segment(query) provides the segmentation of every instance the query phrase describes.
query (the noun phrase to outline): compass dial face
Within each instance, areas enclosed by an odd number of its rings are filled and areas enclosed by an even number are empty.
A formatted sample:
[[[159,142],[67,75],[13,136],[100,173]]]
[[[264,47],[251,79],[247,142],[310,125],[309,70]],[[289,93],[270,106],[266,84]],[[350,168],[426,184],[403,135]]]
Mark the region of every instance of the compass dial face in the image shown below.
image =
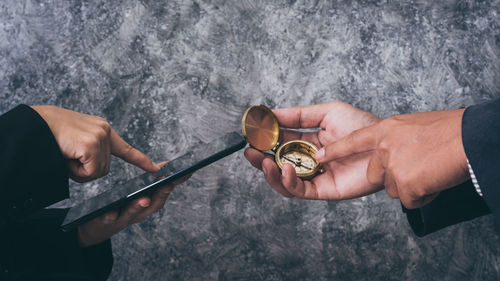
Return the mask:
[[[306,174],[311,172],[315,169],[316,165],[316,161],[310,156],[312,155],[308,155],[300,151],[291,151],[284,153],[282,156],[282,162],[283,164],[288,163],[292,165],[294,167],[297,174]]]
[[[304,178],[308,178],[313,176],[318,170],[319,165],[314,156],[318,149],[313,144],[303,141],[297,140],[295,141],[291,141],[284,144],[278,150],[275,156],[278,166],[282,169],[285,163],[291,164],[294,168],[298,177]]]

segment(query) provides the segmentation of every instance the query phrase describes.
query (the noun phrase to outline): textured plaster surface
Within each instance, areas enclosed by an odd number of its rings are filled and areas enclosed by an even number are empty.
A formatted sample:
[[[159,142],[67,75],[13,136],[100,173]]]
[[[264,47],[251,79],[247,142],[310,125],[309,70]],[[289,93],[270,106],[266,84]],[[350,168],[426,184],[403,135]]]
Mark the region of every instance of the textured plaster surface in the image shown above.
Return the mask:
[[[224,133],[239,129],[241,114],[250,105],[262,103],[274,108],[341,100],[384,117],[400,113],[456,108],[500,97],[500,1],[258,1],[153,1],[29,1],[5,0],[0,2],[0,114],[20,103],[56,105],[106,118],[126,140],[158,161],[175,158],[199,143],[209,141]],[[388,198],[384,192],[345,202],[307,201],[283,198],[268,187],[261,174],[247,163],[239,152],[200,171],[174,191],[163,210],[113,237],[115,264],[109,280],[500,280],[500,239],[493,231],[493,217],[488,216],[454,226],[420,239],[412,234],[398,201]],[[140,170],[114,158],[110,174],[94,182],[83,184],[71,183],[71,199],[60,205],[71,205],[111,187],[114,182],[139,174]]]

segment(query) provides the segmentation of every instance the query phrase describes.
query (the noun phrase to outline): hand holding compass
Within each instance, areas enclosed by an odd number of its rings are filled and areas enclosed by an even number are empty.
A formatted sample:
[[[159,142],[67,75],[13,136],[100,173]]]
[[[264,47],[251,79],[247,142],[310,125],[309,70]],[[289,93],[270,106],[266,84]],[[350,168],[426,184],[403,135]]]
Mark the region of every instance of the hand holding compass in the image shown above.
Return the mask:
[[[287,163],[292,165],[295,170],[296,176],[305,179],[309,179],[322,172],[320,165],[316,160],[314,156],[318,149],[315,145],[307,141],[301,140],[290,140],[281,145],[279,141],[280,135],[280,129],[278,120],[271,110],[263,105],[256,105],[247,109],[242,118],[242,132],[249,144],[253,147],[261,151],[274,151],[275,161],[280,169]]]
[[[264,171],[267,182],[278,192],[287,197],[295,197],[311,199],[323,199],[336,200],[354,198],[375,192],[383,188],[382,186],[372,186],[366,178],[366,171],[371,152],[367,152],[322,164],[323,173],[314,173],[312,177],[298,177],[302,169],[310,171],[317,162],[314,158],[314,153],[307,152],[307,155],[312,155],[313,162],[308,162],[310,158],[295,152],[296,147],[291,150],[280,149],[285,154],[280,154],[282,161],[276,161],[276,155],[270,156],[260,151],[265,150],[254,145],[258,149],[248,148],[245,152],[245,156],[253,166]],[[282,130],[281,137],[284,147],[290,140],[299,145],[302,141],[309,143],[318,148],[338,140],[348,135],[353,131],[379,122],[379,118],[372,114],[356,108],[348,104],[339,102],[332,102],[318,105],[278,109],[272,111],[279,125],[286,128],[300,129],[309,128],[320,128],[319,132],[303,132],[287,130]],[[298,158],[302,159],[299,166]],[[271,123],[272,119],[265,122]],[[276,135],[280,134],[279,130]]]

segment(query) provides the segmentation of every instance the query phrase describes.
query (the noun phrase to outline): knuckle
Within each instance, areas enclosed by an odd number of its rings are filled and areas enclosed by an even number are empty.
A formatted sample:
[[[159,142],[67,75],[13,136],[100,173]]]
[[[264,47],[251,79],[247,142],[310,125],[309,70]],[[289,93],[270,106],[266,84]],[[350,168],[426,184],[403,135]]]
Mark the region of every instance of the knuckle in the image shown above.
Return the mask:
[[[382,153],[387,154],[390,152],[391,145],[387,139],[383,139],[379,142],[378,147],[378,151],[379,149]]]
[[[94,116],[95,122],[97,124],[100,126],[105,126],[103,125],[108,124],[108,122],[102,117],[98,116]]]
[[[399,173],[395,172],[392,172],[392,173],[394,180],[394,181],[398,188],[402,190],[408,191],[410,190],[411,180],[408,175],[402,175],[402,177]]]
[[[418,205],[415,201],[406,199],[405,200],[401,200],[401,203],[408,209],[415,209],[419,207],[419,203]]]
[[[99,135],[98,135],[94,133],[89,133],[91,134],[87,134],[83,141],[87,148],[94,147],[98,146],[100,143],[100,139]]]
[[[397,183],[401,182],[398,180],[400,180],[396,173],[397,171],[392,162],[388,161],[386,164],[385,170],[386,174],[386,177],[391,177]],[[399,184],[398,185],[399,187]]]
[[[368,180],[369,184],[374,185],[378,185],[380,184],[379,177],[379,176],[371,174],[367,174],[367,182]]]
[[[390,187],[386,187],[386,189],[385,189],[387,194],[389,197],[394,199],[398,198],[397,194],[394,189],[395,188]]]
[[[393,199],[397,199],[399,197],[395,194],[390,192],[387,192],[388,196]]]
[[[87,133],[80,135],[80,141],[82,145],[84,145],[85,148],[89,146],[91,146],[95,144],[96,139],[94,135],[90,133]]]
[[[88,180],[95,175],[96,171],[95,167],[89,163],[85,164],[82,167],[75,171],[75,174],[80,178],[83,180]]]
[[[398,122],[399,124],[399,121],[397,117],[396,116],[392,116],[382,120],[379,124],[383,129],[389,129],[395,127]]]
[[[111,131],[111,125],[105,120],[104,120],[100,123],[100,127],[107,133],[105,134],[109,134]]]
[[[404,190],[409,190],[410,184],[411,183],[409,179],[406,177],[397,177],[396,181],[399,188],[403,189]]]
[[[369,176],[368,175],[367,180],[370,185],[377,185],[377,181],[374,177]]]
[[[424,189],[420,188],[414,189],[410,189],[410,187],[408,184],[406,187],[411,190],[412,190],[413,197],[416,199],[421,199],[425,198],[428,194],[426,193]]]
[[[93,116],[94,118],[97,122],[101,122],[104,121],[105,122],[106,121],[103,117],[99,116]]]
[[[107,138],[109,134],[109,131],[104,128],[100,126],[96,127],[94,134],[98,141],[102,140]]]
[[[108,137],[111,131],[111,125],[104,119],[100,117],[94,116],[94,123],[93,127],[91,131],[93,135],[97,136],[100,140],[101,139]]]
[[[104,221],[109,224],[110,223],[115,222],[117,218],[117,213],[113,212],[113,213],[106,214],[104,217]]]
[[[92,178],[97,177],[96,171],[95,168],[89,168],[89,169],[82,171],[80,175],[81,176],[88,179]]]

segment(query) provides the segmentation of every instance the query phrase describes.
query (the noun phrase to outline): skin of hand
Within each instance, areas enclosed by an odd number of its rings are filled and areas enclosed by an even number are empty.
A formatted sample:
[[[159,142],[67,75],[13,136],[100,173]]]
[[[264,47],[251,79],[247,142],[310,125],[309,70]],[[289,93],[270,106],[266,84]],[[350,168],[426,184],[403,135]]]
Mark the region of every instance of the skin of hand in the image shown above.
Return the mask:
[[[142,197],[133,201],[123,208],[119,210],[115,210],[107,213],[78,227],[78,236],[81,247],[86,247],[101,243],[125,228],[133,224],[142,222],[146,217],[159,210],[163,207],[169,195],[173,190],[175,186],[187,180],[190,176],[187,176],[169,185],[161,187],[154,192],[151,197]],[[163,166],[167,162],[164,162],[159,165]]]
[[[127,143],[113,130],[108,122],[101,117],[93,116],[53,106],[44,106],[32,106],[33,109],[45,120],[53,134],[61,150],[63,155],[68,161],[68,165],[70,178],[78,182],[87,182],[106,175],[109,171],[111,154],[121,158],[126,161],[139,167],[148,172],[156,172],[161,168],[144,154]]]
[[[389,196],[395,198],[399,197],[403,205],[410,209],[418,208],[430,202],[443,190],[457,185],[467,180],[470,176],[468,171],[467,160],[462,143],[461,124],[464,109],[437,111],[393,116],[373,125],[353,132],[344,138],[326,146],[316,154],[316,159],[323,164],[368,151],[374,151],[370,156],[366,177],[372,185],[384,185]]]
[[[368,151],[340,159],[323,163],[324,173],[317,175],[310,180],[302,180],[296,176],[295,169],[289,164],[285,164],[281,172],[272,158],[253,148],[247,148],[244,155],[254,167],[263,170],[266,180],[272,188],[284,196],[308,199],[320,199],[335,200],[348,199],[363,196],[381,190],[384,186],[371,184],[366,178],[366,171],[372,153]],[[286,131],[280,133],[283,137],[282,143],[287,141],[300,139],[311,142],[319,148],[339,140],[348,135],[355,130],[375,124],[380,120],[377,116],[341,102],[332,102],[323,104],[279,109],[273,110],[281,127],[292,128],[322,128],[318,133],[301,133]]]
[[[67,160],[70,176],[74,180],[78,182],[86,182],[106,175],[109,171],[111,154],[119,157],[126,161],[139,167],[148,172],[157,172],[166,162],[155,164],[150,158],[127,143],[119,136],[103,118],[80,113],[53,106],[31,106],[35,111],[45,120],[53,134],[63,155]],[[78,235],[80,246],[85,247],[100,243],[130,225],[143,221],[146,217],[162,208],[174,186],[183,182],[189,178],[188,176],[167,186],[161,187],[150,196],[138,198],[121,209],[112,211],[101,216],[78,227]]]

